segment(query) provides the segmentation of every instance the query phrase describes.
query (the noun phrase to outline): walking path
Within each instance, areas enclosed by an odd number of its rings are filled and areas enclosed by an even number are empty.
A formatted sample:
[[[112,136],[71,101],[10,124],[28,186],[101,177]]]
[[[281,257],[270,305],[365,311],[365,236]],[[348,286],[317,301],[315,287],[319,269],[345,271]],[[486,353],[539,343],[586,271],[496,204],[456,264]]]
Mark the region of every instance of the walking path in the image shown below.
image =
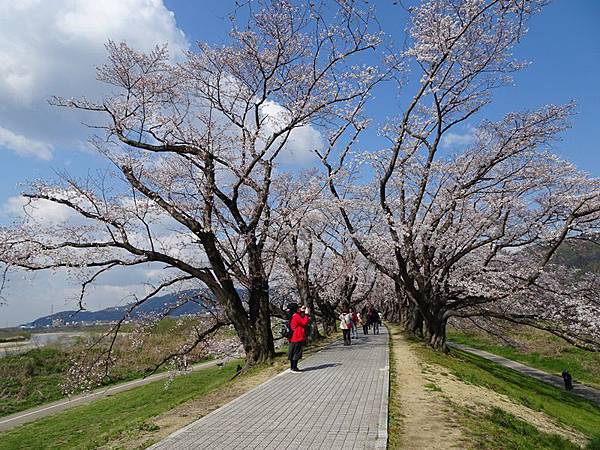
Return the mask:
[[[169,372],[163,372],[148,377],[102,388],[86,394],[78,395],[66,399],[60,400],[35,408],[7,416],[0,417],[0,432],[5,431],[20,425],[78,406],[106,397],[154,382],[166,378],[170,375]],[[222,363],[224,360],[215,360],[192,366],[192,371],[202,370]]]
[[[450,346],[486,359],[508,368],[512,369],[529,376],[562,389],[564,389],[564,383],[562,377],[550,374],[503,357],[481,350],[469,347],[461,344],[449,343]],[[585,398],[595,403],[600,407],[600,390],[580,384],[573,383],[574,389],[570,392]]]
[[[299,363],[302,373],[284,372],[201,419],[176,432],[163,441],[155,445],[150,449],[329,449],[333,448],[354,449],[386,448],[389,380],[389,355],[387,330],[382,326],[380,335],[361,336],[349,347],[343,346],[341,342],[337,342]]]

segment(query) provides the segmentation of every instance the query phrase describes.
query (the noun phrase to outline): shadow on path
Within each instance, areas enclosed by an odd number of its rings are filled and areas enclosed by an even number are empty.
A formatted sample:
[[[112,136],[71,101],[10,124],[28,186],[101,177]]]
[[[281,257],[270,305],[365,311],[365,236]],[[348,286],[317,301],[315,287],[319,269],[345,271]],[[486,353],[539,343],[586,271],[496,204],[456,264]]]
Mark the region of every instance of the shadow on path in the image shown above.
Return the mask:
[[[322,364],[320,365],[303,368],[300,370],[303,372],[318,370],[335,367],[343,365],[340,363],[329,363],[327,364]]]

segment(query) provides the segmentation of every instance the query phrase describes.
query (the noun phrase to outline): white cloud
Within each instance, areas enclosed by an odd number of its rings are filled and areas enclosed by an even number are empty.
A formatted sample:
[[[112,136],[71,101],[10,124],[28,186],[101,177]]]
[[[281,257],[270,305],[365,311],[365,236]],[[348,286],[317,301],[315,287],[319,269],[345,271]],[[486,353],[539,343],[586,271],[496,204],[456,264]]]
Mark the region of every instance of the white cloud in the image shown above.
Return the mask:
[[[323,144],[321,133],[312,126],[304,126],[297,129],[292,132],[286,147],[286,152],[283,156],[288,163],[293,162],[304,165],[316,162],[316,157],[315,150],[322,150]]]
[[[305,125],[295,129],[291,132],[287,142],[278,160],[285,165],[306,166],[316,162],[315,150],[322,150],[323,144],[321,133],[311,125]],[[271,101],[268,101],[262,106],[261,111],[268,119],[265,124],[265,134],[268,135],[286,125],[288,113],[281,105]]]
[[[450,148],[463,147],[468,145],[474,142],[475,138],[475,129],[469,126],[464,133],[448,133],[443,136],[441,144],[442,148]]]
[[[104,46],[108,40],[127,41],[129,45],[140,50],[150,50],[154,45],[168,42],[173,52],[179,52],[188,47],[184,34],[177,28],[174,16],[163,4],[161,0],[78,0],[26,1],[0,0],[0,56],[4,63],[0,67],[0,100],[10,102],[14,105],[27,104],[53,94],[70,95],[53,90],[71,86],[79,88],[95,85],[94,70],[104,59],[105,53]]]
[[[23,151],[24,146],[8,145],[0,136],[0,146],[9,148],[20,155],[50,158],[52,148],[67,147],[78,148],[78,143],[88,132],[79,122],[94,120],[89,117],[52,107],[47,104],[47,99],[53,95],[68,97],[101,97],[106,88],[95,79],[95,69],[104,62],[106,56],[105,45],[108,40],[125,41],[134,48],[145,51],[168,42],[172,55],[180,55],[189,45],[182,31],[178,29],[173,13],[167,9],[161,0],[18,0],[0,0],[0,101],[0,124],[13,142],[17,136],[20,142],[37,143],[36,151]]]
[[[9,216],[23,217],[27,215],[36,221],[48,224],[58,224],[63,223],[74,216],[73,210],[63,205],[45,200],[37,200],[33,201],[21,196],[15,196],[9,198],[4,204],[1,209],[2,215]]]
[[[50,160],[52,157],[52,146],[42,142],[30,139],[22,135],[15,133],[10,130],[0,126],[0,146],[12,151],[20,156],[32,156],[44,160]]]

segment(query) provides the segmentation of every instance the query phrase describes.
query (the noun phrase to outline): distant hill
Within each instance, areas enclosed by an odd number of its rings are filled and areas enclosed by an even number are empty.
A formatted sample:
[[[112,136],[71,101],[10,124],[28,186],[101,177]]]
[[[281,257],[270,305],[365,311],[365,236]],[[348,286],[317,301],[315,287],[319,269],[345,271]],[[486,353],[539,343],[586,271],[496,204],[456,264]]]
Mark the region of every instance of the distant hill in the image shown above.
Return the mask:
[[[600,274],[600,247],[599,243],[582,240],[572,240],[564,243],[560,246],[553,260],[557,263],[568,267],[580,269],[584,272],[592,272]]]
[[[122,319],[132,304],[128,304],[121,306],[108,308],[97,311],[64,311],[39,318],[29,323],[20,326],[24,328],[42,328],[52,326],[53,324],[70,325],[89,325],[106,322],[113,322]],[[157,315],[164,311],[168,308],[176,305],[181,302],[182,294],[178,294],[169,294],[153,298],[147,301],[133,312],[131,318],[133,320],[143,317]],[[194,302],[189,301],[170,311],[169,316],[176,317],[191,315],[196,315],[208,312],[205,307]],[[190,291],[183,293],[186,296],[195,294]]]

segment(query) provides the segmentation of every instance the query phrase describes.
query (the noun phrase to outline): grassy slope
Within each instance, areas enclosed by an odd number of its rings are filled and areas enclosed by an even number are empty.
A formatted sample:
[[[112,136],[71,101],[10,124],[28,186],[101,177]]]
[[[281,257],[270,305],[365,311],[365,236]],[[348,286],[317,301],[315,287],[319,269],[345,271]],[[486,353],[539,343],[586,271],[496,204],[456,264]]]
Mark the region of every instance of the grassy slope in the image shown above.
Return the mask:
[[[61,386],[65,381],[65,377],[73,359],[85,352],[83,342],[71,347],[55,345],[30,350],[22,354],[8,356],[0,358],[0,417],[18,412],[63,398]],[[170,317],[162,320],[155,326],[151,335],[147,336],[143,351],[132,351],[130,339],[123,337],[118,339],[115,351],[117,365],[112,369],[111,378],[104,380],[103,386],[114,384],[143,377],[165,354],[175,351],[187,339],[194,322],[190,320],[176,321]],[[200,351],[190,354],[189,363],[193,364],[209,359]],[[227,334],[228,330],[223,330],[220,334]],[[89,326],[88,332],[95,331]],[[96,327],[96,331],[100,331],[102,327]],[[167,370],[162,367],[160,371]]]
[[[167,390],[164,381],[159,381],[104,399],[51,416],[0,434],[0,450],[57,448],[66,449],[72,448],[91,449],[111,441],[123,433],[134,433],[149,426],[145,421],[190,399],[199,397],[223,385],[234,375],[238,361],[233,361],[220,368],[207,369],[174,379]]]
[[[530,424],[499,408],[495,408],[486,414],[474,414],[470,411],[464,411],[464,424],[469,429],[474,440],[474,448],[483,449],[514,450],[576,450],[581,448],[560,436],[541,432]]]
[[[568,344],[556,337],[543,334],[536,334],[524,332],[516,333],[510,337],[521,344],[520,348],[511,347],[498,342],[494,337],[481,333],[451,331],[448,338],[454,342],[484,350],[554,374],[559,375],[565,367],[570,371],[575,381],[589,385],[600,389],[600,353],[594,353],[579,349]]]
[[[0,417],[19,412],[57,400],[65,397],[61,387],[66,373],[70,366],[70,354],[60,348],[46,347],[31,350],[23,354],[8,356],[0,359]],[[107,386],[144,377],[144,372],[137,367],[124,367],[115,372],[111,380],[105,380],[102,386]],[[159,372],[166,371],[162,367]]]
[[[69,359],[66,352],[54,348],[33,349],[24,354],[7,356],[0,359],[0,417],[27,409],[43,403],[59,399],[63,396],[60,386],[63,380],[63,375],[69,366]]]
[[[588,437],[597,440],[600,433],[600,409],[590,402],[514,371],[478,357],[454,350],[450,356],[434,352],[420,344],[415,343],[413,348],[422,360],[445,367],[464,382],[482,386],[503,394],[532,409],[543,412],[558,422],[581,432]],[[572,444],[557,437],[538,432],[533,427],[503,411],[490,411],[487,416],[476,415],[471,411],[461,411],[476,443],[475,448],[530,449],[547,449],[575,448]]]
[[[234,374],[239,361],[234,361],[224,365],[223,369],[215,368],[206,369],[175,379],[166,390],[164,381],[159,381],[45,418],[0,434],[0,450],[27,449],[92,449],[114,441],[126,435],[135,440],[137,434],[152,427],[150,419],[192,399],[196,400],[206,394],[228,388],[228,382]],[[308,346],[305,357],[321,349],[339,337],[334,334]],[[273,363],[280,371],[287,366],[286,353],[287,347],[283,345]],[[256,375],[268,365],[262,365],[249,370],[241,377]],[[140,442],[144,449],[151,442]]]

